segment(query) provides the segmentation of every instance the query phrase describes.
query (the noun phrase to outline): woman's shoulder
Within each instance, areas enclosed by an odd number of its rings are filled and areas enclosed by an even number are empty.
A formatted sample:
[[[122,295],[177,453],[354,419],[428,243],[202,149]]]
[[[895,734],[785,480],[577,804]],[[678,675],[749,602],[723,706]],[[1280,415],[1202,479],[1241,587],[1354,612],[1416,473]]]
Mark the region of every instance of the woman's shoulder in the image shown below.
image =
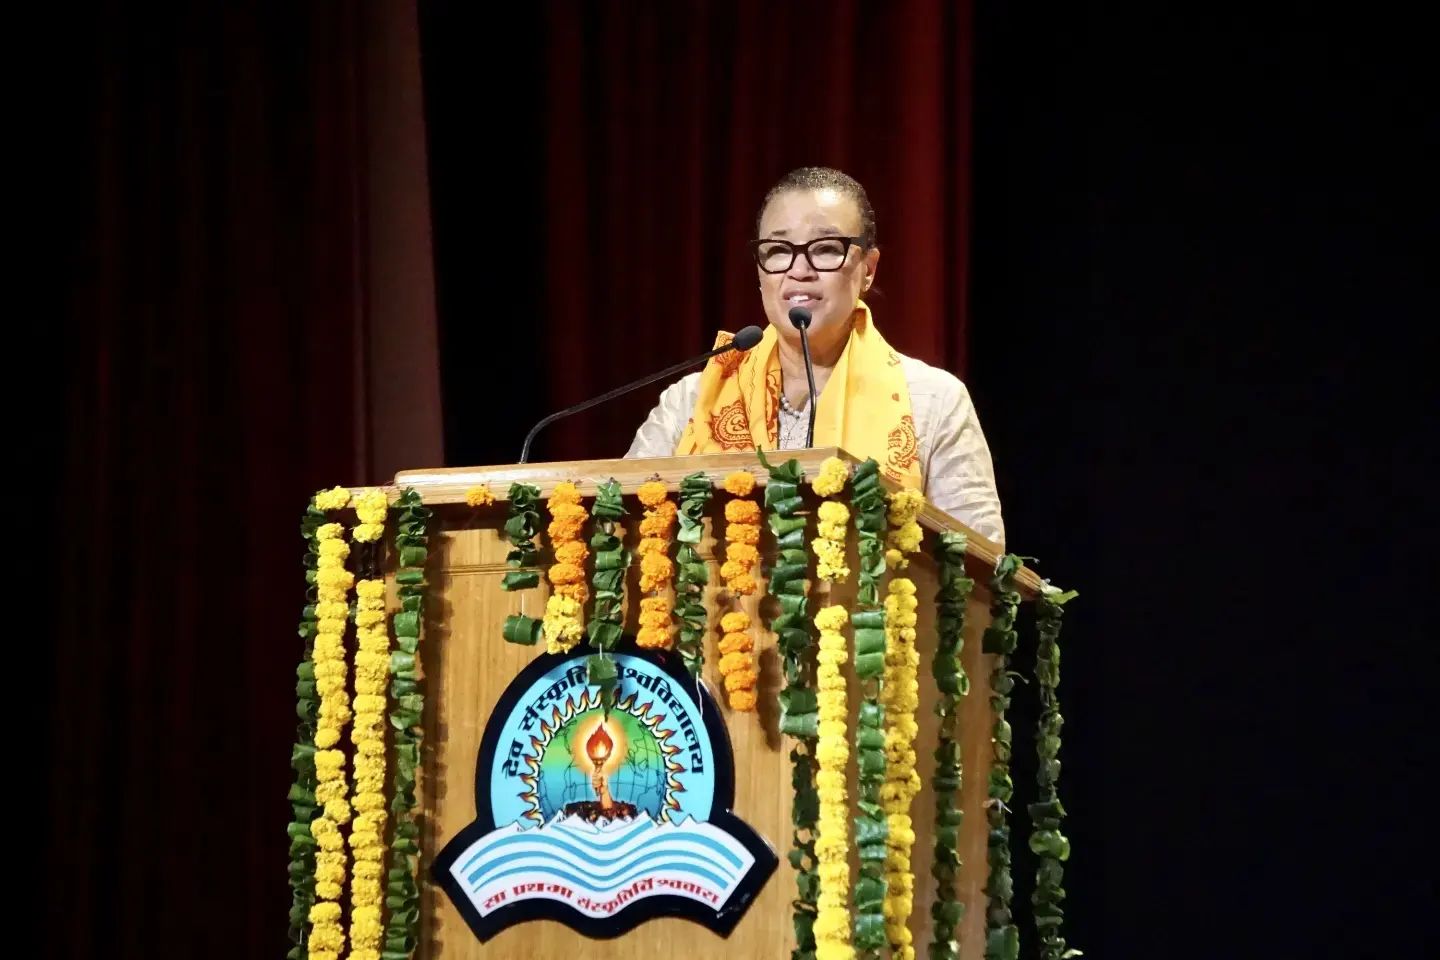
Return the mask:
[[[667,415],[672,418],[679,417],[682,424],[689,416],[699,394],[701,372],[693,372],[665,386],[657,400],[653,415]]]
[[[637,432],[626,457],[663,457],[672,455],[692,412],[698,394],[701,373],[696,372],[688,375],[670,384],[663,389],[649,415]]]
[[[920,359],[897,353],[900,359],[913,402],[922,397],[932,402],[947,406],[952,406],[968,398],[968,390],[962,380],[950,371],[929,364]]]
[[[700,382],[703,371],[695,371],[683,377],[666,387],[662,394],[662,399],[677,399],[688,398],[692,401],[697,396]]]

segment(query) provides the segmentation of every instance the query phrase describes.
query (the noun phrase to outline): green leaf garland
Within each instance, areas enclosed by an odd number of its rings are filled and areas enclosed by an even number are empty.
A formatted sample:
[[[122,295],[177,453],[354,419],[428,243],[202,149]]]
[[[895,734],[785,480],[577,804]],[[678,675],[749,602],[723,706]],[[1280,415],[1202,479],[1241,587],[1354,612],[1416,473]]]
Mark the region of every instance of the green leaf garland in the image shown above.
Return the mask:
[[[1069,858],[1070,843],[1061,830],[1065,812],[1058,795],[1062,719],[1057,694],[1060,677],[1060,655],[1059,640],[1064,604],[1076,595],[1073,591],[1064,593],[1050,587],[1036,598],[1038,638],[1036,669],[1041,711],[1036,732],[1038,800],[1027,807],[1031,820],[1030,848],[1038,857],[1035,888],[1031,897],[1041,960],[1055,960],[1078,955],[1080,951],[1068,948],[1061,932],[1064,917],[1063,862]]]
[[[703,536],[703,515],[713,492],[713,484],[706,474],[698,472],[684,478],[680,484],[678,518],[679,522],[677,560],[675,616],[680,624],[678,650],[691,678],[699,677],[704,661],[704,640],[708,631],[708,620],[704,600],[704,590],[708,582],[708,571],[696,548]]]
[[[625,515],[620,485],[612,479],[599,485],[596,499],[591,512],[598,528],[591,538],[590,547],[595,557],[595,570],[593,577],[594,611],[586,629],[590,643],[598,653],[587,658],[587,683],[599,687],[606,711],[613,700],[618,681],[616,665],[610,655],[622,635],[621,616],[624,588],[624,579],[631,557],[615,533],[616,522]]]
[[[505,560],[512,569],[502,577],[501,587],[506,591],[530,589],[539,585],[539,570],[531,569],[540,561],[540,552],[534,542],[539,529],[540,517],[539,510],[540,492],[535,486],[514,482],[508,491],[508,515],[504,530],[512,546]],[[508,642],[533,647],[542,635],[542,620],[522,614],[513,614],[506,617],[502,627],[502,638]],[[413,566],[405,563],[406,558],[402,552],[401,566]]]
[[[886,649],[886,612],[879,602],[879,579],[886,571],[883,542],[886,525],[887,505],[877,462],[872,458],[858,465],[852,479],[852,514],[859,542],[858,607],[851,618],[854,635],[854,666],[862,694],[855,734],[859,775],[858,815],[853,819],[860,863],[859,878],[851,897],[854,907],[852,942],[858,957],[872,956],[887,944],[883,910],[888,888],[885,872],[889,820],[881,803],[881,790],[886,778],[884,709],[878,700]]]
[[[533,588],[539,584],[539,571],[531,569],[539,562],[540,554],[534,542],[539,530],[540,516],[539,511],[540,491],[534,486],[515,482],[509,489],[508,516],[504,529],[512,547],[505,560],[512,569],[502,580],[502,588],[507,591]],[[414,566],[405,563],[402,555],[402,566]]]
[[[858,604],[865,608],[880,607],[879,581],[886,571],[884,539],[887,506],[885,492],[880,480],[878,464],[871,458],[857,466],[852,481],[852,509],[857,516],[858,548],[860,563]]]
[[[986,891],[988,897],[985,960],[1017,960],[1019,949],[1019,932],[1013,921],[1010,906],[1013,893],[1008,805],[1013,795],[1013,784],[1009,770],[1012,749],[1010,726],[1005,717],[1015,679],[1009,670],[1009,658],[1017,646],[1016,616],[1020,597],[1013,584],[1022,559],[1009,553],[1000,558],[991,581],[991,623],[983,635],[983,653],[995,655],[991,684],[991,704],[994,720],[992,735],[993,759],[988,782],[987,820],[989,825],[988,862],[990,873]]]
[[[768,524],[777,541],[777,562],[770,572],[769,591],[779,604],[781,613],[771,624],[782,658],[786,684],[779,695],[781,731],[799,742],[789,755],[792,762],[792,812],[793,838],[788,860],[797,873],[797,895],[791,906],[796,945],[791,960],[814,960],[816,946],[813,931],[819,882],[815,844],[819,805],[814,776],[819,768],[814,754],[818,730],[818,701],[814,681],[814,644],[806,608],[805,582],[809,559],[805,543],[806,517],[795,515],[804,503],[798,492],[803,475],[797,459],[773,467],[758,450],[756,455],[769,474],[764,500],[769,512]]]
[[[312,498],[302,518],[301,535],[306,544],[303,563],[306,573],[305,603],[298,630],[304,648],[296,673],[297,716],[299,723],[291,760],[295,778],[287,796],[292,807],[292,819],[286,830],[290,839],[288,874],[293,897],[289,916],[289,936],[292,946],[286,955],[287,960],[304,960],[308,956],[309,912],[315,901],[315,852],[317,844],[310,832],[310,825],[317,811],[315,792],[318,784],[314,759],[316,748],[314,740],[319,706],[312,655],[318,620],[316,615],[318,562],[317,528],[327,520],[325,514],[316,508]]]
[[[939,721],[939,740],[934,756],[936,764],[931,784],[936,800],[932,875],[936,882],[936,896],[931,906],[932,939],[928,949],[929,960],[957,960],[959,948],[956,932],[964,914],[964,904],[957,898],[956,883],[961,863],[958,853],[958,840],[963,814],[957,800],[963,776],[958,724],[961,698],[969,693],[969,679],[961,663],[967,603],[975,582],[966,575],[965,565],[967,538],[962,532],[946,532],[940,536],[937,551],[940,586],[937,596],[937,648],[932,663],[932,672],[939,695],[934,709]]]
[[[394,732],[395,765],[391,809],[395,816],[385,902],[389,912],[381,960],[409,960],[419,941],[419,891],[415,876],[420,855],[419,827],[414,818],[416,776],[421,760],[424,700],[417,671],[419,647],[427,587],[424,570],[428,554],[428,522],[432,515],[415,490],[406,488],[392,508],[397,514],[395,545],[403,564],[396,577],[401,608],[392,620],[396,647],[391,656],[391,698],[389,719]]]

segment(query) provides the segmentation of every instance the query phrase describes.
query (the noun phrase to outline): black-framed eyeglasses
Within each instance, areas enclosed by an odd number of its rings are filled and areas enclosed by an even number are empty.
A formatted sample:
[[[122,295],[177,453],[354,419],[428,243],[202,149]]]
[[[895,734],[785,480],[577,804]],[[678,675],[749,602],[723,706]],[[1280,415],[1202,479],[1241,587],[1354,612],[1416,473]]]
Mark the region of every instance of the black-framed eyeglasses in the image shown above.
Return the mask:
[[[839,270],[845,263],[849,247],[853,245],[864,249],[862,238],[856,237],[827,236],[814,239],[804,244],[796,245],[780,239],[762,239],[749,242],[755,259],[761,271],[770,274],[779,274],[790,270],[797,256],[803,253],[813,269],[823,272]]]

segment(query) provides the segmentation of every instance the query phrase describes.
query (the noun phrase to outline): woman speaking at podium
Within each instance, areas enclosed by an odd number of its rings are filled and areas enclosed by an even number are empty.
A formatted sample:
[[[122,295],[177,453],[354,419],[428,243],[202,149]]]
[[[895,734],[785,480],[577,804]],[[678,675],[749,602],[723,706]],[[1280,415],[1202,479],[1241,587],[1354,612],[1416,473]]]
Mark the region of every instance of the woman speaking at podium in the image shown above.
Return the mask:
[[[834,169],[810,167],[791,172],[767,193],[757,221],[757,239],[752,242],[762,304],[769,322],[760,343],[748,352],[726,352],[666,389],[633,441],[626,457],[661,457],[742,451],[804,449],[810,417],[808,385],[800,332],[790,318],[796,307],[810,314],[808,331],[817,397],[814,446],[839,446],[860,457],[874,457],[887,475],[904,485],[922,489],[930,502],[990,539],[1003,543],[1004,531],[990,453],[966,387],[955,375],[894,351],[880,335],[863,297],[873,284],[879,259],[875,217],[864,188],[851,177]]]

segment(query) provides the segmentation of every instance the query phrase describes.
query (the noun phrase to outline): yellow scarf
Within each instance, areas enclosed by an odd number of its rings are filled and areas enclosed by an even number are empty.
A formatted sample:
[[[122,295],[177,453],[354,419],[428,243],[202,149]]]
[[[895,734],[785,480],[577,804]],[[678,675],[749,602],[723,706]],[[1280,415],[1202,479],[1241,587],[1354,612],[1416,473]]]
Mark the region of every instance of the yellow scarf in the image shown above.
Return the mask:
[[[921,490],[922,482],[911,402],[900,358],[875,328],[868,308],[862,301],[857,304],[848,341],[818,401],[814,438],[816,447],[838,446],[859,457],[875,457],[885,475],[907,487]],[[777,449],[781,373],[777,332],[768,325],[759,344],[744,354],[731,352],[710,360],[702,372],[696,406],[676,448],[677,455]],[[716,347],[730,341],[734,336],[723,331],[717,338]]]

